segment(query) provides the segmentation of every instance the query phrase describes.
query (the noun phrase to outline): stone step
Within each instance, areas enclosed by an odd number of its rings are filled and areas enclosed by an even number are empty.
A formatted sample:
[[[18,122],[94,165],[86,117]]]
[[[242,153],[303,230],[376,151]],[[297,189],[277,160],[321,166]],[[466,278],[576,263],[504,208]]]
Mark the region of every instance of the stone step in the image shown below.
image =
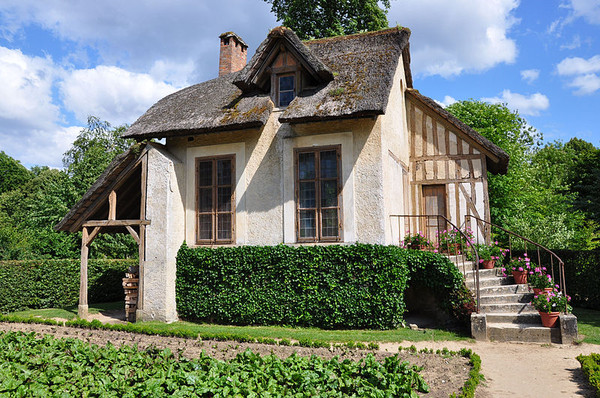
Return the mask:
[[[523,293],[519,294],[508,294],[486,295],[487,296],[481,295],[480,300],[480,304],[498,304],[507,303],[505,304],[529,303],[533,298],[533,293]]]
[[[507,294],[528,293],[533,293],[531,290],[530,292],[527,284],[513,284],[511,285],[507,285],[484,287],[480,287],[480,294],[483,298],[483,296],[497,295]]]
[[[502,275],[501,271],[499,269],[493,268],[495,269],[479,269],[479,275],[480,279],[482,278],[486,278],[501,277]],[[474,279],[473,278],[472,274],[476,271],[472,270],[468,270],[466,273],[466,278],[470,279]]]
[[[487,336],[490,341],[517,341],[521,342],[556,343],[561,343],[560,328],[548,328],[535,324],[495,323],[487,326]]]
[[[511,276],[511,278],[505,277],[506,278],[500,277],[491,277],[481,278],[480,276],[479,283],[480,289],[484,287],[494,287],[506,285],[514,285],[514,281]],[[472,278],[466,278],[466,285],[470,290],[474,291],[475,284]]]
[[[499,304],[498,303],[494,304],[480,304],[480,312],[485,314],[494,313],[538,313],[533,306],[527,303],[503,303]]]
[[[486,321],[488,325],[493,324],[502,323],[523,324],[527,324],[541,326],[541,318],[539,313],[528,312],[530,313],[490,313],[486,314]]]

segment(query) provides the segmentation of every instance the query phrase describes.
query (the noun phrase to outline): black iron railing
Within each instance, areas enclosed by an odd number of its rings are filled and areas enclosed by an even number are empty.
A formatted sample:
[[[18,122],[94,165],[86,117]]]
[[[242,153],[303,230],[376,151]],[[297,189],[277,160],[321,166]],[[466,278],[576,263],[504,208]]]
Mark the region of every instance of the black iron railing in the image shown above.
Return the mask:
[[[468,214],[465,218],[465,225],[469,225],[474,224],[475,234],[477,241],[482,237],[486,244],[491,244],[491,237],[495,230],[500,232],[506,241],[502,243],[508,246],[508,260],[512,258],[513,248],[517,239],[517,245],[519,252],[522,250],[527,253],[529,258],[533,260],[531,253],[529,249],[534,249],[534,253],[537,261],[531,261],[537,263],[540,268],[544,266],[550,265],[552,280],[557,281],[554,275],[558,274],[558,281],[559,289],[566,297],[566,283],[564,269],[564,263],[561,258],[549,249],[529,239],[512,232],[492,223]],[[550,264],[542,264],[542,255],[546,255],[545,261],[549,261]],[[472,220],[476,221],[473,223],[469,222]]]
[[[478,314],[480,309],[479,268],[479,256],[474,244],[474,240],[469,231],[464,231],[459,228],[443,215],[391,215],[392,225],[393,229],[397,228],[398,238],[398,245],[405,246],[406,237],[413,237],[417,234],[431,243],[420,249],[445,253],[451,256],[455,256],[457,266],[461,269],[466,281],[467,275],[467,267],[469,263],[472,271],[472,275],[475,288],[476,308]],[[455,238],[448,241],[447,236]]]

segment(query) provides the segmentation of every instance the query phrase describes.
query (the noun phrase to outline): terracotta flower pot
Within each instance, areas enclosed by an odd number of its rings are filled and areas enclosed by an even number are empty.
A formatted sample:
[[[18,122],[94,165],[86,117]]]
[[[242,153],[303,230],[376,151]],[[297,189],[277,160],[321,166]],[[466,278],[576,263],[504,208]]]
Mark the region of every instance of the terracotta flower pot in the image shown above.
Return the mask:
[[[527,271],[517,271],[513,270],[512,273],[512,275],[514,279],[516,284],[523,284],[527,283]]]
[[[493,269],[495,264],[495,260],[484,260],[483,259],[482,264],[483,269]]]
[[[538,288],[533,288],[533,291],[534,295],[547,294],[550,292],[554,291],[553,290],[552,288],[546,288],[542,289]]]
[[[549,312],[551,313],[543,312],[539,311],[540,317],[541,317],[542,325],[545,327],[554,328],[552,327],[557,327],[558,325],[559,316],[560,312]]]

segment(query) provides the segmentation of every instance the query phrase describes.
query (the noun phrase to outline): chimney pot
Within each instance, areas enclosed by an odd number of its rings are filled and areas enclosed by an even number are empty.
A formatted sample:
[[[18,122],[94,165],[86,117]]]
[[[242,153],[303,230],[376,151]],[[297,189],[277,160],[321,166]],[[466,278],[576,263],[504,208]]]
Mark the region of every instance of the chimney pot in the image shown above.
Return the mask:
[[[220,41],[219,77],[225,75],[242,70],[246,64],[247,56],[247,45],[238,35],[233,32],[227,32],[219,35]]]

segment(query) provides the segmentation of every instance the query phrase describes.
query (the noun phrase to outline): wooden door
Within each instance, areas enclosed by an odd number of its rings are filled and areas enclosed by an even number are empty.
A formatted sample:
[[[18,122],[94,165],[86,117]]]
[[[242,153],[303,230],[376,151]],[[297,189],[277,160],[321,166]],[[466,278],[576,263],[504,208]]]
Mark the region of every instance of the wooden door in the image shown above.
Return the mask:
[[[432,216],[446,216],[446,185],[422,185],[423,205],[423,215]],[[429,240],[433,242],[437,242],[437,233],[443,231],[446,227],[445,222],[442,218],[436,217],[426,217],[424,224],[424,232]]]

